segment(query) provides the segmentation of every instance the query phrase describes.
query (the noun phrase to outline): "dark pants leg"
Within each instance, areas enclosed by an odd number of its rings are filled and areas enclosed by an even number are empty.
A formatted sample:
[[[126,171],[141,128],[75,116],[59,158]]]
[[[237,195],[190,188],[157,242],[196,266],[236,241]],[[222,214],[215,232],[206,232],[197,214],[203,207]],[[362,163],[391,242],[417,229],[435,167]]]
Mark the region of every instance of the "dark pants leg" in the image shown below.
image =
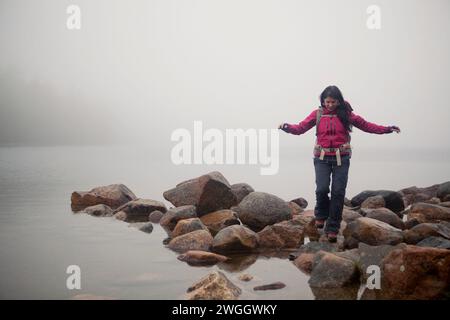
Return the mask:
[[[328,195],[329,191],[330,179],[330,175],[332,171],[331,165],[329,164],[327,160],[320,160],[318,157],[314,158],[315,176],[316,188],[315,192],[316,196],[316,205],[314,211],[316,219],[321,220],[327,220],[329,215],[330,199]]]
[[[348,174],[350,163],[350,156],[342,156],[342,162],[341,167],[337,165],[336,157],[325,157],[323,161],[318,158],[314,158],[314,162],[316,175],[316,200],[315,215],[316,219],[326,219],[327,221],[325,229],[325,232],[338,232],[342,218],[342,214],[345,194],[348,178]],[[330,175],[332,176],[331,199],[328,197],[330,181]]]

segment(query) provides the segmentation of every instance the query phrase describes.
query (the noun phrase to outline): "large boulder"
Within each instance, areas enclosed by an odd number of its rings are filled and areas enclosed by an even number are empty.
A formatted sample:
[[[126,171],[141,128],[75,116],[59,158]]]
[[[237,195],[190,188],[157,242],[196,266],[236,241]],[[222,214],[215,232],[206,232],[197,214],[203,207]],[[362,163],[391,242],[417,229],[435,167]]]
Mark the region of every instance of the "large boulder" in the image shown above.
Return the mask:
[[[450,223],[422,223],[415,226],[408,230],[404,230],[404,241],[409,244],[415,244],[427,238],[432,236],[441,237],[448,239],[450,239]]]
[[[417,246],[426,247],[431,247],[443,249],[450,249],[450,240],[440,237],[430,236],[417,243]]]
[[[408,220],[415,219],[419,221],[420,223],[429,222],[450,221],[450,208],[438,205],[426,203],[416,203],[411,206],[408,216]]]
[[[403,221],[399,218],[397,214],[386,208],[366,209],[361,208],[361,211],[364,215],[365,217],[374,219],[382,221],[396,228],[401,229],[405,229],[405,226]]]
[[[450,250],[443,249],[429,248],[409,245],[404,248],[391,251],[383,260],[381,269],[382,273],[381,290],[384,299],[417,299],[421,300],[438,299],[448,299],[450,295]]]
[[[236,204],[240,203],[244,197],[245,198],[250,193],[255,191],[249,184],[245,183],[239,183],[231,185],[231,189],[234,194],[236,197]]]
[[[213,238],[209,232],[204,230],[197,230],[174,238],[169,242],[168,247],[172,250],[178,252],[183,253],[190,250],[194,250],[209,251],[212,244]]]
[[[204,230],[209,232],[208,228],[203,224],[199,218],[188,218],[190,219],[185,219],[178,221],[178,222],[171,234],[171,238],[175,238],[184,234],[190,233],[190,232],[198,230]]]
[[[114,209],[132,200],[136,199],[136,197],[132,191],[122,184],[112,184],[110,185],[97,187],[92,189],[89,191],[74,191],[71,196],[71,203],[73,211],[78,211],[83,209],[87,207],[99,204],[104,204]]]
[[[161,202],[149,199],[136,199],[131,201],[130,201],[117,208],[114,212],[115,213],[122,211],[126,214],[125,221],[128,222],[144,222],[149,221],[149,214],[156,210],[160,211],[164,213],[167,211],[166,206]]]
[[[238,206],[238,212],[239,218],[243,224],[247,225],[250,228],[255,231],[259,231],[268,225],[271,225],[282,221],[291,219],[292,216],[290,207],[288,205],[285,201],[274,195],[262,192],[252,192],[241,201]]]
[[[278,249],[297,248],[301,246],[304,242],[305,228],[309,221],[301,216],[295,216],[293,219],[280,222],[273,225],[266,226],[262,231],[258,232],[259,240],[259,248],[274,248]]]
[[[311,276],[308,282],[311,287],[324,288],[338,288],[355,285],[359,280],[359,271],[356,265],[353,261],[328,252],[320,251],[314,258]]]
[[[198,216],[222,209],[228,209],[237,203],[236,197],[231,188],[230,184],[220,172],[214,171],[196,178],[188,180],[178,184],[175,188],[168,190],[163,193],[164,198],[172,203],[176,207],[188,205],[193,205],[197,207],[197,212]]]
[[[441,206],[450,208],[450,201],[445,201],[447,202],[440,202],[439,205]]]
[[[362,215],[356,211],[345,208],[343,208],[342,216],[342,220],[346,222],[347,223],[351,222],[357,219],[362,217]]]
[[[210,252],[195,250],[190,250],[178,256],[177,259],[186,263],[192,266],[200,266],[213,265],[217,263],[227,261],[228,257]]]
[[[422,202],[433,204],[441,205],[441,202],[439,198],[435,197],[432,198],[424,201]]]
[[[437,190],[436,195],[441,201],[449,201],[450,199],[450,181],[440,184]]]
[[[385,207],[386,204],[384,199],[383,196],[379,195],[375,195],[377,196],[372,196],[367,198],[362,202],[361,207],[362,208],[374,209],[379,208]]]
[[[183,206],[169,209],[163,216],[160,220],[160,224],[163,228],[168,234],[170,236],[178,221],[185,219],[193,218],[197,217],[196,208],[192,205]]]
[[[440,185],[438,184],[434,184],[436,185],[428,186],[430,187],[421,188],[414,186],[406,188],[399,190],[399,193],[402,194],[404,200],[405,206],[408,206],[414,203],[426,201],[433,198],[437,196],[437,192]]]
[[[369,189],[368,191],[364,191],[358,194],[351,199],[352,206],[361,206],[362,204],[367,198],[380,195],[384,199],[386,208],[391,210],[396,213],[403,211],[405,207],[402,195],[399,192],[386,190],[377,190],[373,191]]]
[[[109,206],[102,204],[97,204],[99,205],[90,206],[85,208],[84,211],[85,212],[90,215],[100,217],[109,217],[113,215],[113,211]]]
[[[224,209],[217,211],[201,216],[200,218],[204,225],[206,225],[210,231],[213,235],[217,234],[222,229],[231,225],[237,225],[241,223],[238,218],[237,213],[229,209]]]
[[[363,278],[363,282],[367,283],[367,279],[371,274],[367,272],[369,266],[381,266],[382,260],[392,251],[397,249],[406,247],[406,243],[400,243],[394,246],[392,245],[384,245],[374,246],[368,245],[364,243],[359,243],[357,251],[358,255],[358,259],[355,261],[360,271],[361,277]]]
[[[233,300],[237,299],[242,292],[242,290],[231,282],[222,272],[218,271],[214,271],[204,277],[187,289],[187,300]]]
[[[213,240],[212,247],[212,251],[219,253],[240,252],[247,252],[252,251],[257,248],[258,244],[258,235],[251,230],[241,225],[232,225],[221,230],[217,233]]]
[[[371,245],[378,245],[387,244],[394,245],[403,241],[402,231],[384,222],[372,218],[362,217],[352,222],[348,223],[343,233],[345,238],[344,245],[347,248],[354,248],[358,247],[358,243],[361,242]]]

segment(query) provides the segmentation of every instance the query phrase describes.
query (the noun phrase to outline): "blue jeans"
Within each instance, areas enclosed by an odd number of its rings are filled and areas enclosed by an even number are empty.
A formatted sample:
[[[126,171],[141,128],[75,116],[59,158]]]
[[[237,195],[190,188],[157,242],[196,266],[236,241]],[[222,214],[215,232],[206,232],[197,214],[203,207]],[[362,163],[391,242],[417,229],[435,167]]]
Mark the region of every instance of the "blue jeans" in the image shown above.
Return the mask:
[[[325,156],[323,160],[317,157],[314,157],[314,162],[316,181],[316,205],[314,211],[316,219],[326,220],[325,233],[332,232],[338,233],[342,219],[342,214],[346,189],[351,155],[341,155],[341,166],[337,166],[337,161],[335,156]],[[331,200],[328,195],[330,191],[330,176],[332,177],[331,194]]]

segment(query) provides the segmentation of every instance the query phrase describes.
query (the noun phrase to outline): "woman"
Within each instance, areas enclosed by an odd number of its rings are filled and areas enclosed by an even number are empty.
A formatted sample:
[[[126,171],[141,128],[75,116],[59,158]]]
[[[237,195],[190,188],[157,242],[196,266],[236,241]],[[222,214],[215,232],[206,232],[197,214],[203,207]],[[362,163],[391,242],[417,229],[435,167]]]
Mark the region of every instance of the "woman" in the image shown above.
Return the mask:
[[[314,148],[314,161],[316,181],[316,189],[315,224],[317,228],[325,228],[325,233],[330,242],[336,242],[341,222],[351,156],[350,135],[353,125],[365,132],[377,134],[382,134],[395,132],[400,133],[400,129],[396,126],[383,126],[368,122],[361,117],[352,112],[353,110],[349,103],[345,101],[341,92],[336,86],[328,86],[320,95],[321,106],[310,114],[306,119],[295,125],[283,123],[278,128],[290,134],[301,135],[316,125],[316,144]],[[327,196],[330,190],[330,175],[332,176],[331,199]]]

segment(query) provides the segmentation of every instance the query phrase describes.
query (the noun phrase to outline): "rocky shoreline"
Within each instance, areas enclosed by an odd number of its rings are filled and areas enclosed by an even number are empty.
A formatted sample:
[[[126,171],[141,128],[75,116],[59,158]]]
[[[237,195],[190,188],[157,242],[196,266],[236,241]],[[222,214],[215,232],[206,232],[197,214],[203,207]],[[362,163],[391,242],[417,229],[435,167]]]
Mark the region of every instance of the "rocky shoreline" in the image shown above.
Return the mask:
[[[151,234],[154,223],[159,223],[169,236],[162,243],[169,249],[179,253],[178,260],[193,266],[204,266],[224,263],[239,256],[247,266],[252,263],[252,257],[262,255],[289,258],[298,269],[310,276],[308,283],[317,299],[450,299],[450,181],[423,188],[413,186],[396,191],[386,190],[366,190],[345,201],[342,221],[337,243],[329,243],[321,230],[314,228],[314,210],[307,210],[308,202],[302,198],[286,201],[272,194],[256,191],[246,183],[230,184],[220,172],[215,171],[180,183],[163,193],[163,197],[175,206],[168,209],[163,202],[139,198],[123,184],[114,184],[95,188],[89,191],[74,191],[71,196],[71,205],[74,213],[82,212],[98,217],[111,217],[129,223],[141,231]],[[221,271],[213,271],[188,288],[186,294],[186,299],[238,299],[242,289],[232,283]],[[272,290],[285,288],[285,283],[275,282],[256,287],[253,290]],[[242,281],[251,281],[252,276],[244,273]],[[376,287],[370,289],[369,282]]]

